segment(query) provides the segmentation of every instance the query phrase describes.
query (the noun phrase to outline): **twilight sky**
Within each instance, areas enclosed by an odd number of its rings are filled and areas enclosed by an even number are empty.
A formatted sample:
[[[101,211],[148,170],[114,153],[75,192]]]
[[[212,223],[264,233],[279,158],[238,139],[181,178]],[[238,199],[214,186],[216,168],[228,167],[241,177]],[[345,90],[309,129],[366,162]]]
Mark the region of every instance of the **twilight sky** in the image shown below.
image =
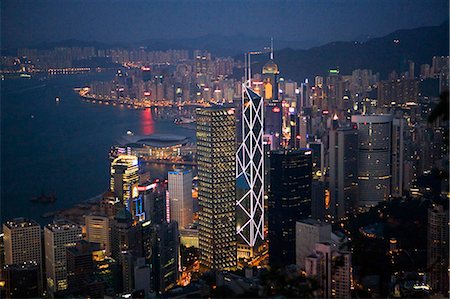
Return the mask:
[[[313,0],[281,1],[193,0],[185,1],[161,0],[147,1],[61,0],[53,1],[31,0],[1,0],[1,31],[2,47],[13,47],[30,45],[44,42],[74,39],[111,43],[140,41],[151,38],[166,38],[171,39],[197,37],[209,34],[228,35],[242,34],[250,36],[267,37],[271,36],[280,40],[313,40],[323,42],[342,40],[352,40],[362,35],[382,36],[395,30],[431,25],[438,25],[449,18],[449,0]]]

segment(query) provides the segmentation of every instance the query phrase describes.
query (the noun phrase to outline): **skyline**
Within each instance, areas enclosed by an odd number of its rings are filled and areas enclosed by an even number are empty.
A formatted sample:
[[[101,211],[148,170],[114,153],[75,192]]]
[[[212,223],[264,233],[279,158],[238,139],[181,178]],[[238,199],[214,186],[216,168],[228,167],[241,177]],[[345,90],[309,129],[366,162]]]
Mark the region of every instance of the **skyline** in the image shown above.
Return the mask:
[[[91,3],[84,1],[67,1],[62,5],[55,5],[57,1],[2,1],[1,7],[2,25],[1,37],[2,48],[21,47],[73,39],[111,44],[124,43],[138,43],[151,39],[163,39],[172,40],[188,38],[199,38],[210,35],[227,36],[239,36],[266,38],[272,36],[277,40],[303,42],[306,48],[310,45],[318,45],[334,41],[348,41],[360,39],[364,36],[377,37],[385,35],[395,30],[437,25],[448,20],[448,1],[397,1],[386,6],[388,1],[305,1],[225,1],[194,1],[154,1],[150,3],[139,1],[122,2],[112,1],[106,8],[104,0]],[[249,12],[255,16],[260,16],[261,20],[257,23],[247,16]],[[361,22],[361,20],[370,20],[370,22]]]
[[[3,219],[0,229],[0,298],[440,298],[450,294],[448,286],[449,218],[449,137],[448,108],[450,55],[448,12],[449,0],[411,1],[362,0],[248,1],[227,0],[107,1],[4,0],[0,6],[2,17],[0,58],[2,154],[1,189]],[[16,49],[12,44],[33,43]]]

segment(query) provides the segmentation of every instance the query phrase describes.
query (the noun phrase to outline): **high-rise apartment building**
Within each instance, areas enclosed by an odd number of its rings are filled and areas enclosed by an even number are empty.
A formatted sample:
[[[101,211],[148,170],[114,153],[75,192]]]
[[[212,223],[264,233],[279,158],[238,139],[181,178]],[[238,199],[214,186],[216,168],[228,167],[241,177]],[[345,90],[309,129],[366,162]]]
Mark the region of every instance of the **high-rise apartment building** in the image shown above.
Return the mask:
[[[71,222],[63,220],[59,220],[47,225],[44,229],[45,257],[46,274],[47,282],[47,291],[51,294],[60,291],[65,291],[68,287],[67,276],[66,247],[75,246],[77,242],[82,239],[82,231],[81,227]]]
[[[236,267],[237,250],[236,245],[236,192],[235,121],[234,109],[226,108],[206,108],[197,110],[197,146],[198,180],[199,220],[199,233],[200,265],[201,269],[232,269]]]
[[[192,223],[193,219],[193,211],[192,188],[192,171],[185,169],[176,169],[168,172],[168,187],[170,206],[170,217],[172,221],[177,221],[179,229],[183,228]]]
[[[270,181],[268,201],[269,247],[269,264],[273,267],[281,267],[296,263],[295,242],[295,222],[308,218],[311,214],[312,161],[312,151],[309,149],[299,149],[297,150],[278,150],[270,152]]]
[[[382,201],[388,199],[391,194],[391,169],[392,125],[393,115],[353,115],[351,119],[353,123],[356,123],[358,132],[358,189],[358,206],[362,207],[373,206]]]

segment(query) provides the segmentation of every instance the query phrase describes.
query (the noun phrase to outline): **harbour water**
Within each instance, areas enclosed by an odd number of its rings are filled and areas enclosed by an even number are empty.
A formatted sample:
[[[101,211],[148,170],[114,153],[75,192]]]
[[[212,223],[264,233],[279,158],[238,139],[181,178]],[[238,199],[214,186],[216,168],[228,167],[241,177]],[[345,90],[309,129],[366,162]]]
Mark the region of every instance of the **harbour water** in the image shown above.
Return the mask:
[[[43,80],[38,78],[26,79],[7,79],[1,82],[1,222],[14,217],[29,217],[43,224],[48,223],[50,219],[43,219],[43,214],[72,206],[77,203],[95,196],[107,190],[109,185],[109,168],[108,151],[117,139],[129,130],[137,134],[176,134],[195,139],[195,130],[175,125],[172,118],[157,121],[155,109],[139,110],[125,107],[94,104],[82,101],[72,88],[85,86],[94,80],[111,80],[114,73],[92,73],[87,74],[49,77]],[[58,201],[52,204],[32,203],[30,199],[42,193],[55,194]],[[151,177],[167,177],[168,165],[155,165],[150,167]]]

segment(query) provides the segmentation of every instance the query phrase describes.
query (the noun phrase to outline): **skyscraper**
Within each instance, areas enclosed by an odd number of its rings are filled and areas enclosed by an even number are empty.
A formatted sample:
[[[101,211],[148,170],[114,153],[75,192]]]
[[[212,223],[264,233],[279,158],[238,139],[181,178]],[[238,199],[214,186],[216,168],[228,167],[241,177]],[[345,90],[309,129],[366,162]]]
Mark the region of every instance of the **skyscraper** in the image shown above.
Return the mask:
[[[430,208],[428,212],[428,233],[427,240],[428,238],[427,255],[427,266],[429,273],[428,279],[431,287],[434,292],[439,292],[446,296],[448,295],[449,285],[448,267],[449,263],[448,255],[449,249],[449,223],[448,225],[449,216],[448,209],[446,209],[441,205],[437,205]]]
[[[39,224],[32,220],[21,218],[15,218],[3,224],[3,231],[4,235],[3,240],[4,244],[5,260],[5,265],[24,265],[24,263],[35,263],[39,269],[39,282],[38,286],[39,294],[41,294],[43,289],[43,275],[41,241],[42,241],[41,232],[41,228]]]
[[[39,298],[41,295],[39,286],[41,279],[41,275],[40,266],[35,262],[24,262],[26,263],[19,264],[5,265],[1,270],[1,280],[5,283],[0,289],[5,289],[5,293],[3,298]]]
[[[117,214],[112,222],[111,227],[111,248],[112,256],[120,265],[122,261],[122,253],[124,253],[134,249],[137,245],[136,238],[137,234],[136,230],[136,226],[133,226],[133,222],[131,214],[125,209],[121,209]]]
[[[86,215],[85,217],[86,239],[90,242],[99,243],[105,251],[106,255],[110,256],[111,252],[110,235],[110,231],[109,218],[104,216],[94,215]]]
[[[168,213],[170,217],[170,205],[167,201],[167,191],[166,184],[158,179],[151,183],[150,182],[140,185],[138,188],[140,195],[143,199],[146,220],[150,220],[154,224],[160,224],[167,221]]]
[[[14,264],[21,264],[25,262],[35,261],[39,265],[41,265],[41,229],[39,224],[32,220],[21,218],[16,218],[3,224],[5,255],[5,264],[11,265]]]
[[[265,111],[264,116],[265,114],[264,122],[265,120],[264,129],[265,134],[273,135],[274,149],[279,149],[282,136],[282,103],[278,96],[279,92],[279,70],[277,65],[273,59],[273,53],[272,51],[271,58],[263,67],[262,74],[264,90]]]
[[[77,241],[82,240],[82,231],[81,227],[71,222],[63,220],[60,220],[48,225],[44,228],[45,260],[47,283],[47,290],[50,294],[54,294],[56,292],[66,290],[68,287],[67,276],[66,247],[75,246]]]
[[[138,157],[131,155],[120,155],[111,162],[111,172],[110,189],[123,205],[125,205],[135,219],[136,216],[139,220],[143,220],[145,216],[143,210],[142,199],[139,195],[138,188],[139,178],[138,169]]]
[[[93,258],[94,252],[100,250],[100,244],[89,242],[81,239],[80,241],[76,242],[75,246],[66,247],[67,280],[68,284],[68,293],[80,296],[87,297],[99,298],[103,297],[104,286],[103,281],[95,280],[94,278],[96,267]]]
[[[406,120],[402,118],[393,118],[392,143],[392,181],[391,192],[394,197],[400,197],[403,195],[404,181],[404,161],[405,141],[404,134],[406,126]]]
[[[178,227],[183,228],[192,223],[193,219],[193,212],[192,189],[192,171],[185,169],[176,169],[176,170],[168,172],[168,187],[170,206],[170,212],[171,220],[178,222]]]
[[[245,83],[243,85],[242,110],[242,142],[239,146],[237,153],[237,164],[236,173],[237,183],[236,187],[237,191],[237,205],[236,209],[237,233],[239,237],[239,242],[243,241],[246,245],[255,246],[256,241],[264,239],[264,157],[263,138],[264,102],[261,96],[255,92]]]
[[[299,149],[297,150],[278,150],[270,152],[270,181],[268,202],[269,244],[269,264],[273,267],[280,267],[296,263],[295,242],[295,222],[305,219],[311,215],[311,195],[312,173],[312,153],[310,149]]]
[[[319,297],[328,298],[334,298],[347,299],[351,298],[351,252],[339,251],[334,244],[327,242],[318,242],[315,246],[315,250],[305,260],[307,275],[316,278],[323,295]]]
[[[391,143],[392,125],[393,115],[353,115],[351,119],[357,125],[359,145],[358,146],[358,185],[359,195],[358,204],[360,207],[377,205],[376,204],[389,198],[391,190]]]
[[[331,241],[332,235],[331,224],[323,222],[318,221],[313,219],[307,219],[300,221],[296,222],[296,263],[301,269],[305,269],[305,258],[314,250],[316,243],[321,242],[326,242]]]
[[[158,241],[154,243],[152,266],[154,286],[154,290],[160,294],[175,286],[178,278],[179,260],[179,248],[180,244],[179,239],[179,231],[176,222],[172,222],[168,223],[164,223],[154,226],[156,237]]]
[[[197,110],[197,145],[198,179],[199,221],[199,233],[200,265],[202,269],[232,269],[236,267],[236,200],[236,186],[235,176],[236,172],[235,143],[235,118],[233,109],[223,108],[206,108]]]
[[[329,175],[330,197],[331,201],[330,206],[331,213],[333,217],[341,218],[348,211],[357,203],[358,183],[357,171],[358,167],[357,161],[358,137],[358,131],[351,127],[346,128],[339,128],[335,130],[330,130],[329,137]]]

